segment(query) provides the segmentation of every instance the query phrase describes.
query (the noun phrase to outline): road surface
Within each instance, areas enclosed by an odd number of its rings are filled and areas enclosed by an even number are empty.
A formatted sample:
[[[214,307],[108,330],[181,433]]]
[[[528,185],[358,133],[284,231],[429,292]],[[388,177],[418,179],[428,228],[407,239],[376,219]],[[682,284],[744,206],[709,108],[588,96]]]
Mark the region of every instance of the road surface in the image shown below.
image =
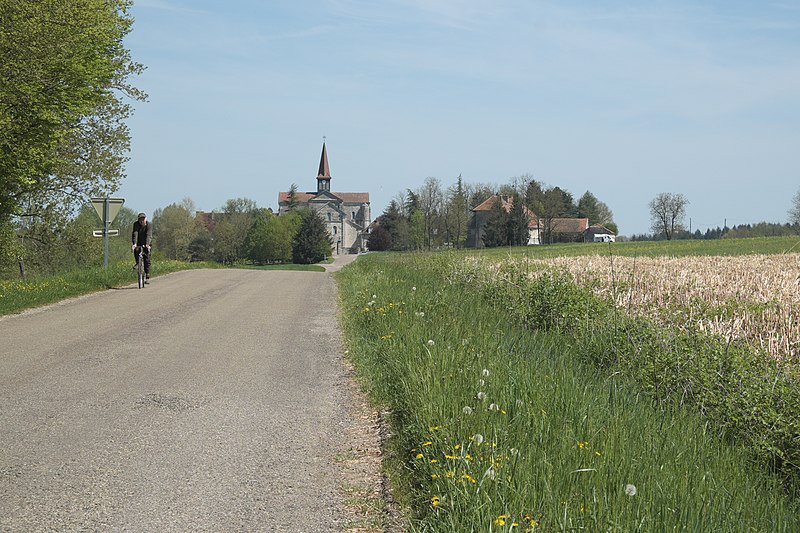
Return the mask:
[[[348,435],[353,433],[351,381],[342,363],[335,285],[329,273],[239,270],[197,270],[159,277],[143,290],[132,287],[106,291],[0,320],[0,531],[268,531],[309,532],[342,531],[344,516],[337,455],[349,450]]]

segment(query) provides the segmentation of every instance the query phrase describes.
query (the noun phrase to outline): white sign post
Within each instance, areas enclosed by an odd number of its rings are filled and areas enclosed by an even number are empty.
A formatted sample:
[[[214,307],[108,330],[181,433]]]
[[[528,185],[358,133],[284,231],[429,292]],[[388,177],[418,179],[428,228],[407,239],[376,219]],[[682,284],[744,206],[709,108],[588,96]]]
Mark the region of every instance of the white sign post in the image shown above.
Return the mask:
[[[124,198],[111,198],[107,197],[91,198],[91,203],[101,219],[103,223],[103,229],[98,231],[93,231],[93,236],[102,236],[104,239],[104,267],[107,271],[108,265],[108,258],[109,254],[108,245],[108,236],[118,236],[119,230],[109,230],[110,223],[115,219],[124,203]]]

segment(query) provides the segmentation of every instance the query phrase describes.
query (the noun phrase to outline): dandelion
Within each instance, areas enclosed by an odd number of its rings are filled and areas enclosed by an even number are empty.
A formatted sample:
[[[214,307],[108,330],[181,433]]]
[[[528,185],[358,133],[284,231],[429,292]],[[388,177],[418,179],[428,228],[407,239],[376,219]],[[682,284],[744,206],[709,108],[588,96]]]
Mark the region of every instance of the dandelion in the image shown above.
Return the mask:
[[[473,413],[473,409],[469,406],[465,406],[462,411],[466,415],[470,415]]]
[[[431,446],[432,445],[432,441],[427,441],[422,444],[423,447]]]
[[[374,300],[378,297],[374,294],[372,296],[373,301]]]
[[[415,316],[421,318],[423,318],[425,315],[425,313],[423,312],[415,312]]]
[[[494,480],[496,479],[496,472],[493,467],[489,467],[484,474],[484,477],[488,477],[489,479]]]
[[[415,457],[417,458],[415,459],[422,459],[424,457],[422,453],[417,453]]]
[[[484,386],[485,385],[485,381],[482,379],[481,378],[478,382],[480,386]]]
[[[499,406],[497,404],[493,403],[491,403],[488,408],[489,411],[497,411],[499,410]]]
[[[625,494],[628,496],[635,496],[637,493],[637,489],[635,485],[631,484],[626,484],[625,489]]]
[[[500,526],[504,526],[506,523],[507,515],[503,514],[501,515],[500,515],[494,520],[494,524]]]
[[[519,452],[517,448],[511,448],[510,451],[511,455],[517,455]]]
[[[477,445],[481,445],[484,441],[484,438],[482,434],[475,434],[472,438],[473,441],[476,442]]]
[[[473,477],[466,473],[465,473],[461,476],[462,480],[465,480],[473,484],[475,484],[478,482]]]
[[[430,346],[434,346],[435,344],[435,342],[431,339],[430,338],[427,342],[427,345]]]
[[[588,445],[589,443],[586,441],[578,441],[577,444],[578,448],[581,449],[585,449]]]
[[[482,372],[482,374],[484,377],[488,377],[490,372],[489,371],[488,369],[484,368]]]
[[[483,401],[487,398],[487,394],[486,393],[481,391],[482,392],[478,392],[477,397],[478,400]]]
[[[417,289],[415,286],[412,286],[412,292],[415,292]]]
[[[439,506],[441,502],[441,498],[438,496],[432,496],[430,500],[431,504],[433,507],[437,507]]]

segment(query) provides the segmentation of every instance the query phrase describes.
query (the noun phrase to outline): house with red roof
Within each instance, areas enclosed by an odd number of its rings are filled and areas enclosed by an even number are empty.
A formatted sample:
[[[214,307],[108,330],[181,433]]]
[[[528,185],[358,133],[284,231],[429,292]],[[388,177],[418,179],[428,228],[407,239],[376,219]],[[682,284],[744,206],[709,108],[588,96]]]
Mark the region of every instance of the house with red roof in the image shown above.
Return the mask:
[[[529,236],[528,245],[542,244],[544,242],[570,242],[582,240],[584,233],[589,226],[587,218],[547,218],[541,217],[529,210],[527,206],[523,206],[523,211],[528,219]],[[490,216],[491,211],[498,201],[505,212],[509,214],[513,206],[513,197],[501,195],[494,195],[472,209],[474,215],[468,238],[468,245],[478,248],[484,247],[483,239],[487,222]]]
[[[293,208],[308,207],[320,214],[325,222],[332,241],[334,254],[349,253],[357,253],[365,251],[371,221],[369,192],[331,192],[331,177],[325,141],[323,143],[318,173],[316,191],[306,192],[280,192],[278,201],[279,207],[279,215],[285,214]]]

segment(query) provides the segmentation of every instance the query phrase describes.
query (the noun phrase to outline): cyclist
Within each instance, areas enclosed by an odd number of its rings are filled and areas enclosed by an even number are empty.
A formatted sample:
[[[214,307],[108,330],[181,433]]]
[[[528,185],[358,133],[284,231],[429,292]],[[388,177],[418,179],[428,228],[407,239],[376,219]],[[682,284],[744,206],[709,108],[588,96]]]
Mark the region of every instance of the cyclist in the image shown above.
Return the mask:
[[[152,235],[152,225],[147,220],[145,213],[138,213],[138,220],[133,224],[132,239],[132,250],[138,267],[138,261],[137,248],[142,247],[142,257],[144,261],[145,277],[145,283],[149,283],[151,262],[150,258]]]

